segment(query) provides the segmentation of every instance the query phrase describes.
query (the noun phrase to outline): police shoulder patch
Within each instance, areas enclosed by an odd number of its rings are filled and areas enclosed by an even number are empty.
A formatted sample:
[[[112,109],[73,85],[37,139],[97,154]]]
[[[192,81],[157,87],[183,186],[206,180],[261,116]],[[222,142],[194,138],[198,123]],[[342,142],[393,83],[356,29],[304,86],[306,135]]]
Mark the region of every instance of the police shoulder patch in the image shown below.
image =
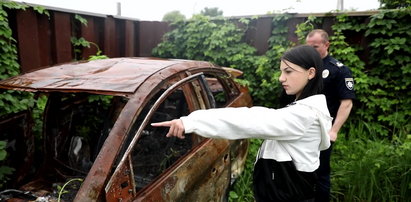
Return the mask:
[[[345,84],[347,88],[347,89],[352,90],[354,89],[354,82],[353,78],[345,78]]]

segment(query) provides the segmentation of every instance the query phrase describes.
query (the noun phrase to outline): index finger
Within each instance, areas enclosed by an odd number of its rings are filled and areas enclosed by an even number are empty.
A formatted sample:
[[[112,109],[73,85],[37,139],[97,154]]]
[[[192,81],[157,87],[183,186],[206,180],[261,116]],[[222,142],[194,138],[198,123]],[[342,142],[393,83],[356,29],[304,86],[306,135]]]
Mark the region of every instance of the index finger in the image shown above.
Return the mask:
[[[172,125],[171,122],[172,121],[165,121],[163,122],[151,123],[151,126],[158,127],[170,127]]]

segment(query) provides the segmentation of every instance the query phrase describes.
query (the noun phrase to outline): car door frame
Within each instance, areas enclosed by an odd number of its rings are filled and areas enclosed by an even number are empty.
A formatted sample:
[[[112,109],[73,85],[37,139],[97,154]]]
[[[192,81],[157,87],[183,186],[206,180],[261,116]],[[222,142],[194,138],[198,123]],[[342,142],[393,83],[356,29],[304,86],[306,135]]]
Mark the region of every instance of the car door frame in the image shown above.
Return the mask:
[[[159,201],[175,199],[182,197],[186,199],[190,197],[187,193],[187,190],[175,189],[169,189],[168,192],[161,191],[164,184],[167,184],[168,187],[182,187],[176,185],[183,181],[189,184],[186,189],[190,189],[191,197],[195,197],[203,192],[199,189],[206,190],[214,189],[212,187],[202,186],[200,185],[197,190],[193,190],[193,183],[201,181],[198,169],[192,172],[187,179],[188,168],[183,168],[185,164],[189,165],[196,164],[201,168],[209,167],[209,171],[211,177],[206,179],[217,182],[220,181],[227,181],[218,183],[225,186],[215,186],[215,183],[211,183],[216,191],[222,193],[219,195],[224,195],[230,178],[229,141],[225,140],[217,140],[207,139],[192,149],[189,153],[182,157],[172,166],[165,171],[146,187],[141,190],[137,193],[135,192],[134,175],[130,155],[133,147],[153,114],[158,107],[165,99],[169,95],[176,89],[188,83],[191,89],[184,89],[184,94],[188,95],[192,89],[197,97],[197,102],[204,103],[199,105],[203,108],[215,107],[214,99],[205,80],[204,72],[200,72],[190,75],[169,87],[157,100],[146,116],[139,128],[117,167],[105,188],[106,198],[108,201],[120,198],[127,201],[135,197],[146,200],[154,200]],[[209,154],[206,156],[215,156],[216,160],[209,158],[210,161],[196,162],[196,159],[201,159],[198,153]],[[197,89],[193,85],[194,81],[198,81],[201,90]],[[215,175],[223,175],[225,178],[217,177]],[[181,176],[186,176],[186,178],[181,180]],[[211,194],[215,197],[215,191]],[[191,102],[187,98],[186,102]],[[172,183],[176,186],[171,186]],[[215,72],[211,72],[213,75]],[[195,191],[196,195],[193,195]]]

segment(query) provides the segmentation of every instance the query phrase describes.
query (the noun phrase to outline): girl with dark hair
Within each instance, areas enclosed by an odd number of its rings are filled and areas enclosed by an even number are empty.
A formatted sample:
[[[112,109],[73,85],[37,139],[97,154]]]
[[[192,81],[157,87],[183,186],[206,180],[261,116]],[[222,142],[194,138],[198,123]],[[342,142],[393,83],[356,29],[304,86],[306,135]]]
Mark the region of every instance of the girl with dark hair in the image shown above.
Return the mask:
[[[285,107],[278,109],[273,109],[262,107],[220,108],[194,111],[188,116],[173,120],[159,123],[151,123],[157,127],[170,127],[167,137],[173,137],[184,138],[185,133],[195,133],[204,137],[211,138],[238,139],[249,138],[260,138],[265,140],[260,147],[254,169],[253,179],[254,193],[256,201],[308,201],[313,199],[316,179],[314,172],[319,167],[319,152],[328,148],[330,144],[328,133],[331,127],[331,118],[328,111],[324,94],[320,94],[322,90],[322,61],[318,52],[310,46],[304,45],[292,48],[285,53],[281,59],[280,69],[281,73],[279,80],[282,85],[286,95],[292,96],[294,100]]]

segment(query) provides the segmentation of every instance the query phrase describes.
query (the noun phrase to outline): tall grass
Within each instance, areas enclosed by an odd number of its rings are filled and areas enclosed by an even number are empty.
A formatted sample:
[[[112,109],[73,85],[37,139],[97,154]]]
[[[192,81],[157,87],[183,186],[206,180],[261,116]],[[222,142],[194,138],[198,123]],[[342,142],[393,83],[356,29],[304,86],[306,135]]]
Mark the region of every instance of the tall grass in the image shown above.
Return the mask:
[[[367,133],[363,122],[355,125],[350,123],[349,128],[349,138],[340,137],[334,145],[331,163],[332,169],[332,189],[333,201],[406,201],[411,199],[411,138],[394,138],[394,140],[381,139],[375,138],[379,135]]]
[[[232,187],[232,188],[229,194],[229,201],[232,202],[252,202],[254,201],[252,180],[253,170],[254,164],[258,150],[262,142],[262,140],[256,139],[251,139],[250,141],[250,145],[248,154],[246,162],[245,168],[242,174],[236,181]]]

